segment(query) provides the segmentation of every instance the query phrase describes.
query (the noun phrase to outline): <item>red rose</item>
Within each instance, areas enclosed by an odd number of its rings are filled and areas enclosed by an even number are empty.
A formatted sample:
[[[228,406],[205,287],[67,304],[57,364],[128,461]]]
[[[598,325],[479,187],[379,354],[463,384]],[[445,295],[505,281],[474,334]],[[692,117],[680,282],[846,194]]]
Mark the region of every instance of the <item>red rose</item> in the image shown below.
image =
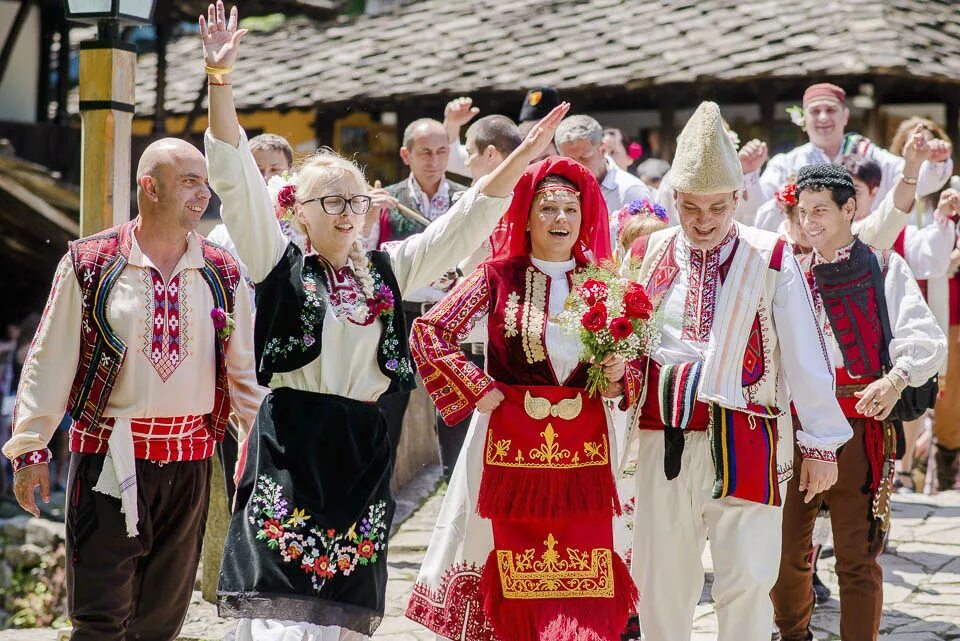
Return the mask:
[[[615,341],[619,341],[629,336],[633,333],[633,324],[627,317],[617,317],[611,323],[609,329],[611,335]]]
[[[646,320],[650,318],[652,311],[652,305],[643,287],[633,282],[628,288],[624,296],[625,313],[628,318],[637,318],[642,320]]]
[[[282,187],[279,192],[277,197],[277,201],[282,208],[286,209],[294,206],[296,202],[296,187],[292,184],[287,184]]]
[[[607,309],[601,304],[595,304],[582,316],[582,326],[589,331],[596,332],[602,329],[606,326],[607,316]]]

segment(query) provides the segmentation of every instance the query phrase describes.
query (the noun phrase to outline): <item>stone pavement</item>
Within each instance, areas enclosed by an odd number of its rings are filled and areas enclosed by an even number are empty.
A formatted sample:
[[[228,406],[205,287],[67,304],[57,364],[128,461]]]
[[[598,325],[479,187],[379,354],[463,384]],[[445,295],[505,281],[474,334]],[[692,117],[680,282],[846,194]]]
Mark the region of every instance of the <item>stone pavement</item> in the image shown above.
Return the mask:
[[[884,615],[881,627],[880,641],[948,641],[960,639],[960,492],[948,492],[936,496],[900,495],[894,498],[894,520],[888,549],[881,558],[884,571]],[[373,639],[377,641],[433,641],[436,636],[402,616],[442,501],[442,492],[437,492],[399,526],[390,544],[386,618]],[[232,624],[217,619],[213,606],[200,600],[197,592],[180,639],[219,641]],[[814,632],[819,641],[839,640],[839,604],[833,557],[821,560],[821,577],[834,593],[831,602],[817,608],[813,622]],[[717,620],[709,594],[712,564],[707,550],[703,561],[709,572],[703,598],[697,609],[693,641],[716,640]],[[0,632],[0,641],[51,641],[57,638],[55,631],[45,630]],[[415,504],[406,498],[402,507],[409,511]],[[430,487],[428,478],[420,489]]]

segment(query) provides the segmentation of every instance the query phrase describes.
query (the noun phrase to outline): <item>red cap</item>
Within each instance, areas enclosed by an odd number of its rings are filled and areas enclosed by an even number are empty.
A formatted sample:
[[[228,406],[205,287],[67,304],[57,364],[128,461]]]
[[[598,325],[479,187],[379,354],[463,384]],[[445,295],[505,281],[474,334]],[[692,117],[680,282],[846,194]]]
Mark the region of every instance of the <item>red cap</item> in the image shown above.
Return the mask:
[[[805,90],[802,102],[804,107],[813,102],[826,99],[836,101],[842,105],[846,105],[846,96],[845,92],[841,87],[828,83],[820,83],[812,85]]]

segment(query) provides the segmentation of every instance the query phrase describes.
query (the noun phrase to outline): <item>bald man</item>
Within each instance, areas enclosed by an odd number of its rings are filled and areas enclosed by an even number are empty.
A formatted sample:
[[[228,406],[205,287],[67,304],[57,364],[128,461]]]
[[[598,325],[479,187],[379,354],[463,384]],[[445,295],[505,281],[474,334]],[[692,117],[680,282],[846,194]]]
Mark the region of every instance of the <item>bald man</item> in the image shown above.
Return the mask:
[[[14,412],[13,436],[2,448],[13,464],[16,499],[25,510],[38,517],[37,489],[43,502],[49,501],[48,444],[65,412],[72,416],[66,522],[68,607],[73,641],[174,640],[177,636],[192,595],[206,516],[211,457],[232,409],[246,426],[253,422],[261,397],[255,379],[250,298],[232,255],[194,232],[210,198],[204,157],[195,147],[178,139],[161,139],[145,149],[137,169],[137,217],[129,222],[72,243],[58,266],[43,317],[24,364]]]

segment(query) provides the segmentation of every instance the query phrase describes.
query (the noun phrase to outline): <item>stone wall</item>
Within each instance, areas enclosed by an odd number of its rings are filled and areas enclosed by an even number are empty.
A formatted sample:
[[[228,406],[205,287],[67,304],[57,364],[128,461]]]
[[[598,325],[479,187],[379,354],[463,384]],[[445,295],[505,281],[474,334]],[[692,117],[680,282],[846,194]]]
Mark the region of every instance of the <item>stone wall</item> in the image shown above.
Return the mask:
[[[66,605],[64,524],[25,516],[0,520],[0,629],[20,627],[44,627],[64,622],[66,616]]]

